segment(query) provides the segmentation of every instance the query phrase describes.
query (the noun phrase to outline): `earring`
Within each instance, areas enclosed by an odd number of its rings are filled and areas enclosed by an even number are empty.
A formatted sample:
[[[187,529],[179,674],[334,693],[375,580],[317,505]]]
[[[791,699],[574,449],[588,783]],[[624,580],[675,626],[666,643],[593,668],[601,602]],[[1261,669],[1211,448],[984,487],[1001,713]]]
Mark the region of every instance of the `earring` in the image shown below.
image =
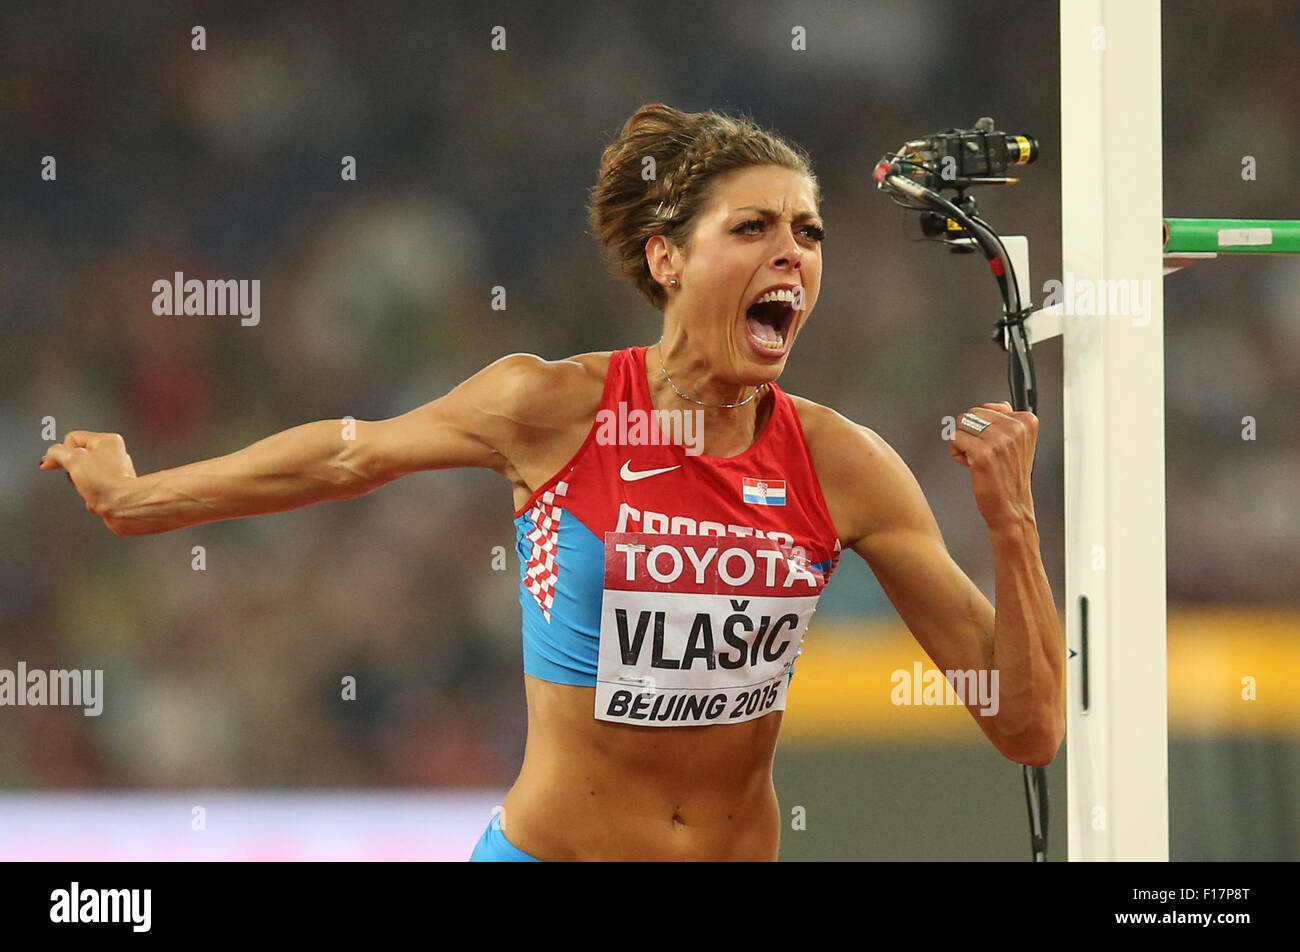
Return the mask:
[[[678,287],[679,283],[677,279],[674,278],[669,281],[671,287]]]

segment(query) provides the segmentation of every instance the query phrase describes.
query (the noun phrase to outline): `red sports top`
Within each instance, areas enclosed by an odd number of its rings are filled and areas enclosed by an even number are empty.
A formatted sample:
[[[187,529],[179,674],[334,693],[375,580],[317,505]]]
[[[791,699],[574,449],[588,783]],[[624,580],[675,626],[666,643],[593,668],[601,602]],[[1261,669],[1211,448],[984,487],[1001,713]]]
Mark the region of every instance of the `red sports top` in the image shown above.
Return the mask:
[[[786,692],[807,624],[842,552],[818,482],[795,405],[777,384],[769,385],[775,401],[769,420],[751,447],[735,458],[699,456],[699,429],[692,411],[655,411],[650,398],[643,346],[612,352],[597,418],[579,450],[515,515],[521,575],[525,672],[547,681],[596,687],[596,718],[646,726],[674,726],[742,722],[785,707]]]

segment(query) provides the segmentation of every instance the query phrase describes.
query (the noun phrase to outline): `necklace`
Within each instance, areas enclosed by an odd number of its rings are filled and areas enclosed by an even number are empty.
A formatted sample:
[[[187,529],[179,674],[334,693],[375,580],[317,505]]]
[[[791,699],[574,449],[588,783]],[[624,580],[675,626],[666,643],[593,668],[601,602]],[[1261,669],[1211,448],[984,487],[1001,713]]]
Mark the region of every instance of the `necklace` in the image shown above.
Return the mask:
[[[705,407],[714,408],[737,408],[745,405],[753,400],[767,387],[766,383],[759,385],[751,396],[738,403],[715,405],[709,405],[686,395],[674,384],[667,372],[662,359],[662,347],[660,355],[661,370],[676,394],[683,399]]]

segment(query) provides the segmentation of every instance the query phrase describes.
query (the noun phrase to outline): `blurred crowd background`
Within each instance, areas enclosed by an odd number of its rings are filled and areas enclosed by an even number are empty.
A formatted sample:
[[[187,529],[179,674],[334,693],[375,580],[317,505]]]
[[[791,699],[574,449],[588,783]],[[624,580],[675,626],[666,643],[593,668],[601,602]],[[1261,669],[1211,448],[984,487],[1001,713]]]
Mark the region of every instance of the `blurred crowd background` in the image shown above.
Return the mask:
[[[976,403],[1007,398],[1005,356],[988,338],[1000,301],[982,263],[921,240],[914,216],[884,199],[869,176],[876,159],[909,138],[993,116],[1002,130],[1036,135],[1043,155],[1014,189],[980,193],[981,213],[1004,234],[1029,234],[1034,285],[1060,276],[1059,38],[1055,2],[1008,2],[536,4],[506,0],[486,12],[472,4],[6,5],[0,16],[0,535],[0,667],[104,668],[108,697],[98,719],[57,707],[0,710],[0,789],[506,788],[519,770],[526,730],[510,486],[490,471],[419,473],[356,500],[149,537],[117,539],[86,509],[61,474],[37,471],[48,417],[60,442],[71,429],[120,432],[141,474],[226,454],[312,419],[393,417],[435,398],[501,355],[525,350],[549,358],[655,342],[661,316],[604,267],[584,214],[602,148],[643,102],[745,113],[808,149],[823,187],[827,237],[821,299],[780,384],[875,429],[903,456],[921,483],[956,560],[991,599],[994,563],[965,469],[951,461],[940,423]],[[1245,257],[1203,263],[1165,279],[1168,598],[1172,606],[1296,611],[1300,453],[1300,259]],[[1300,8],[1285,1],[1165,3],[1163,162],[1167,216],[1300,219],[1293,160],[1300,151]],[[1194,770],[1236,772],[1175,821],[1214,825],[1213,804],[1258,763],[1271,794],[1238,812],[1292,817],[1269,832],[1205,841],[1197,856],[1261,855],[1274,832],[1294,859],[1300,770],[1293,742],[1251,737],[1265,752],[1242,764],[1202,757]],[[1033,483],[1045,565],[1060,608],[1065,600],[1059,339],[1035,348],[1042,424]],[[179,270],[188,277],[261,280],[261,319],[155,316],[151,284]],[[834,636],[898,618],[861,560],[848,554],[822,605]],[[951,747],[1003,779],[1017,847],[1024,834],[1018,775],[967,722]],[[826,757],[880,766],[869,750],[828,743]],[[1134,165],[1155,157],[1153,141],[1131,143]],[[789,49],[793,25],[807,27],[808,51]],[[1255,156],[1259,180],[1242,181],[1242,156]],[[340,701],[340,680],[357,678],[357,700]],[[340,178],[342,157],[356,157],[356,182]],[[506,27],[507,51],[489,47],[495,25]],[[1242,441],[1242,417],[1257,419],[1258,439]],[[45,155],[57,159],[56,181],[39,176]],[[818,657],[816,624],[799,667]],[[205,27],[206,51],[191,49],[193,26]],[[491,309],[493,287],[507,289],[507,309]],[[811,758],[816,740],[777,755]],[[1052,773],[1064,798],[1064,746]],[[903,805],[894,825],[925,825]],[[205,547],[206,570],[193,570],[193,546]]]

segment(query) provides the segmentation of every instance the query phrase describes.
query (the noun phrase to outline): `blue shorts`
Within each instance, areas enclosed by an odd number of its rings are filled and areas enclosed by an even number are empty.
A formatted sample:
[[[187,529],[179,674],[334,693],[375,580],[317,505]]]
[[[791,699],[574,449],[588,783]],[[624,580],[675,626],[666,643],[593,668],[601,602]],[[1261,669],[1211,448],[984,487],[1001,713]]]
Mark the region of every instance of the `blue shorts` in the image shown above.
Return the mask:
[[[540,860],[519,849],[508,841],[501,829],[501,814],[498,812],[493,815],[485,832],[473,850],[470,861],[508,861],[539,862]]]

